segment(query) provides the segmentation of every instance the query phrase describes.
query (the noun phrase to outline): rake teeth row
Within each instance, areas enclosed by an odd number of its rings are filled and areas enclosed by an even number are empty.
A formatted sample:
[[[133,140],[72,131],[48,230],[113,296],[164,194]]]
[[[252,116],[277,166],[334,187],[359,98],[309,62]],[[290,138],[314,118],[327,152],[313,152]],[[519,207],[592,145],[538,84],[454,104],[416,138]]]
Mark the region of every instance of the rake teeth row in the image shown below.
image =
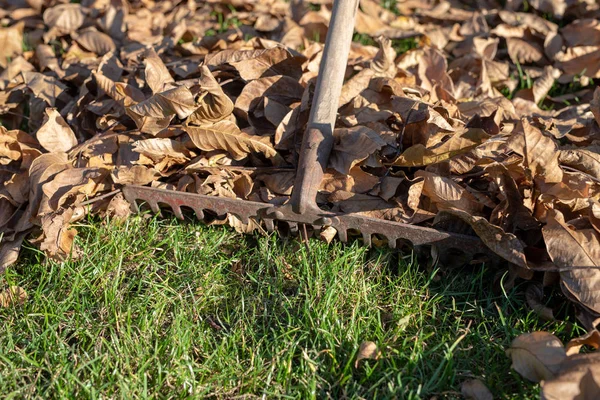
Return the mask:
[[[425,245],[435,245],[439,252],[452,255],[454,250],[473,258],[479,254],[492,254],[477,237],[441,231],[429,228],[371,218],[356,214],[327,215],[297,214],[288,209],[283,208],[275,209],[269,204],[233,199],[216,197],[137,186],[127,186],[122,189],[125,197],[136,211],[139,211],[137,203],[144,202],[156,213],[160,213],[161,206],[171,208],[176,218],[184,219],[183,207],[194,211],[198,219],[207,222],[207,212],[221,219],[228,214],[234,215],[247,224],[251,219],[263,223],[268,232],[272,232],[281,227],[286,231],[294,235],[298,234],[300,225],[311,226],[317,233],[325,226],[331,226],[336,229],[338,240],[345,243],[358,231],[364,245],[371,246],[373,242],[373,236],[384,240],[390,248],[394,249],[405,242],[415,249]]]

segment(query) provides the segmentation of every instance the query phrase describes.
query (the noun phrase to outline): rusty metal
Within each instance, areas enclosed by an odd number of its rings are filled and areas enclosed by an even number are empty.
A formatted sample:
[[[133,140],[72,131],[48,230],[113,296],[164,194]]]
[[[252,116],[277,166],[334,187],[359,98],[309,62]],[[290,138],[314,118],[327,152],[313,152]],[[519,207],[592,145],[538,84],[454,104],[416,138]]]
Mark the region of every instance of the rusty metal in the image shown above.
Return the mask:
[[[336,229],[339,240],[346,243],[352,230],[360,232],[365,245],[371,245],[373,236],[384,237],[391,248],[396,248],[401,242],[408,242],[414,246],[433,245],[440,252],[458,250],[470,258],[478,254],[490,254],[489,250],[477,237],[368,217],[357,214],[332,213],[320,209],[316,202],[317,193],[333,146],[333,129],[337,115],[338,103],[352,37],[354,17],[358,6],[358,0],[335,0],[322,60],[315,89],[315,95],[306,132],[304,136],[290,202],[280,207],[263,203],[129,185],[123,188],[124,196],[136,210],[138,202],[146,202],[155,213],[163,206],[170,207],[178,218],[183,218],[183,208],[187,207],[194,211],[199,219],[204,219],[206,211],[218,216],[235,215],[245,223],[251,219],[263,222],[268,231],[272,231],[280,224],[285,223],[291,232],[297,232],[300,225],[311,226],[317,230],[326,225]]]
[[[385,238],[390,248],[396,248],[398,244],[407,242],[413,246],[435,245],[438,251],[445,252],[457,250],[471,258],[479,254],[490,254],[489,249],[475,236],[446,232],[430,228],[373,218],[357,214],[330,213],[325,211],[296,213],[290,205],[276,206],[264,203],[225,198],[132,185],[122,188],[125,197],[137,211],[139,203],[146,203],[155,213],[166,207],[172,210],[176,217],[183,219],[185,207],[194,212],[199,219],[204,219],[206,211],[218,216],[234,215],[247,224],[250,219],[263,222],[268,231],[274,231],[277,223],[285,223],[292,232],[297,231],[299,225],[309,225],[318,230],[325,225],[336,228],[338,240],[347,242],[352,231],[360,232],[364,245],[371,245],[373,236]]]

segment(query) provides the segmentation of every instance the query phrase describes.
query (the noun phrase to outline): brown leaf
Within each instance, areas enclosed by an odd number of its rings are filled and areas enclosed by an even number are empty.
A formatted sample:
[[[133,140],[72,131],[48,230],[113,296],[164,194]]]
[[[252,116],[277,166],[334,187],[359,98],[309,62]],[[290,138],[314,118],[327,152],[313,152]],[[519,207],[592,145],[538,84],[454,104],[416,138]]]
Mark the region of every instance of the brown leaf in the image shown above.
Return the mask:
[[[67,152],[75,146],[77,145],[77,139],[71,129],[59,113],[56,108],[46,108],[44,122],[36,134],[36,137],[43,148],[50,152]]]
[[[506,260],[523,268],[529,268],[525,258],[524,251],[525,246],[516,236],[511,233],[507,233],[499,227],[490,223],[485,218],[473,215],[461,209],[449,209],[444,212],[458,217],[471,226],[477,235],[487,247]]]
[[[119,193],[110,200],[106,211],[108,215],[117,220],[122,221],[128,218],[131,214],[131,206],[128,201],[124,198],[122,193]]]
[[[323,227],[323,228],[319,234],[319,239],[329,244],[330,244],[337,234],[337,230],[333,227],[329,226],[325,227]]]
[[[146,185],[156,180],[160,177],[160,173],[153,168],[140,165],[135,165],[131,167],[120,167],[114,170],[111,174],[112,179],[114,183],[124,185],[130,184],[137,185]]]
[[[469,379],[471,380],[464,381],[461,385],[461,394],[468,399],[475,400],[493,400],[493,396],[489,389],[485,385],[481,380],[477,379]]]
[[[545,182],[550,183],[562,182],[563,173],[559,166],[557,146],[553,139],[544,135],[539,129],[531,125],[524,117],[519,123],[507,144],[514,151],[523,157],[523,163],[524,167],[531,171],[532,176],[542,178]]]
[[[155,94],[163,91],[168,84],[174,83],[174,80],[166,67],[152,47],[144,53],[145,58],[144,62],[145,66],[145,73],[146,83]]]
[[[86,30],[84,31],[72,36],[77,43],[85,49],[101,56],[105,55],[107,53],[112,52],[116,50],[116,46],[111,37],[101,32],[94,30]]]
[[[533,97],[533,101],[537,104],[544,99],[554,84],[555,80],[559,78],[561,74],[560,70],[557,69],[551,66],[545,66],[543,73],[533,84],[532,91]]]
[[[589,332],[581,337],[575,338],[569,341],[565,347],[567,356],[571,356],[579,353],[580,349],[585,345],[588,345],[592,347],[597,350],[600,346],[600,332],[596,329],[594,329]]]
[[[87,196],[93,196],[98,190],[102,189],[103,180],[106,175],[106,171],[99,168],[69,168],[57,174],[48,182],[43,185],[42,189],[48,199],[48,205],[52,210],[57,211],[67,200],[71,196],[79,194]]]
[[[558,161],[563,165],[574,168],[580,171],[590,175],[600,180],[600,156],[599,152],[600,148],[594,146],[589,148],[581,148],[570,150],[559,150]]]
[[[239,73],[242,79],[248,81],[269,76],[284,75],[298,80],[302,75],[301,65],[306,60],[302,57],[292,55],[288,50],[281,46],[277,46],[269,49],[246,51],[248,52],[236,51],[230,54],[226,62],[234,67]],[[209,60],[208,65],[213,65],[217,59],[218,54]],[[221,57],[219,61],[224,61]]]
[[[168,127],[174,116],[184,119],[191,115],[197,108],[191,91],[184,86],[180,86],[157,94],[141,102],[126,108],[127,113],[134,121],[141,132],[155,135],[164,129]]]
[[[365,359],[378,359],[381,354],[377,346],[374,342],[368,341],[363,341],[360,345],[355,363],[355,368],[358,368],[359,362]]]
[[[277,173],[273,173],[265,174],[258,175],[256,179],[264,182],[265,186],[275,194],[286,195],[291,195],[295,177],[295,172],[281,172]]]
[[[373,59],[369,68],[376,72],[378,76],[386,76],[392,78],[396,77],[397,69],[395,64],[396,52],[392,46],[392,40],[379,36],[376,40],[379,45],[379,50]]]
[[[188,118],[187,123],[191,124],[200,125],[217,122],[229,116],[233,111],[234,105],[230,98],[224,93],[221,87],[210,71],[207,66],[201,66],[201,76],[199,81],[201,92],[201,99],[198,107]]]
[[[375,74],[374,69],[368,68],[364,69],[352,77],[344,83],[341,93],[339,103],[339,107],[344,106],[358,96],[363,90],[367,89],[372,78]]]
[[[562,287],[584,305],[596,312],[600,312],[600,238],[598,232],[592,229],[583,229],[577,230],[566,223],[562,214],[558,211],[550,211],[547,218],[547,225],[542,228],[543,237],[549,254],[552,260],[559,267],[562,283]]]
[[[23,35],[24,23],[20,22],[8,28],[0,27],[0,43],[2,43],[2,47],[0,49],[0,68],[6,68],[9,63],[9,59],[13,58],[15,55],[22,54],[23,50]]]
[[[513,62],[523,64],[535,63],[541,61],[544,57],[543,49],[533,41],[526,40],[521,38],[510,37],[506,39],[509,54]]]
[[[50,28],[55,28],[62,34],[73,32],[77,30],[83,24],[85,16],[80,4],[72,3],[70,4],[60,4],[45,10],[43,17],[44,23]]]
[[[44,239],[40,245],[40,249],[46,252],[51,258],[62,261],[71,255],[76,256],[77,252],[74,248],[74,239],[78,230],[69,227],[69,223],[73,215],[73,208],[63,209],[57,213],[49,214],[43,217],[41,222],[44,235]]]
[[[114,82],[109,78],[101,74],[93,73],[93,76],[99,88],[103,91],[110,97],[119,103],[123,107],[128,107],[144,101],[146,97],[139,89],[121,82]]]
[[[23,232],[16,235],[13,240],[9,241],[3,238],[3,239],[0,243],[0,275],[3,274],[7,267],[13,264],[17,261],[21,246],[24,239],[28,232]]]
[[[244,118],[248,118],[248,113],[252,111],[261,101],[261,97],[267,97],[276,101],[281,104],[288,106],[295,102],[300,101],[304,92],[304,88],[294,79],[287,76],[278,75],[257,79],[245,85],[241,93],[235,101],[235,106],[236,114]]]
[[[52,77],[36,72],[22,72],[24,82],[27,86],[34,94],[37,97],[44,101],[50,106],[54,106],[57,99],[67,88],[63,83]]]
[[[563,362],[556,378],[547,380],[541,382],[541,400],[591,400],[600,397],[600,361],[598,352],[591,354],[580,354],[572,356]]]
[[[236,160],[240,160],[248,156],[249,153],[258,152],[263,154],[268,158],[276,157],[277,153],[270,141],[269,137],[254,136],[243,132],[233,123],[227,120],[223,120],[214,124],[201,127],[184,126],[184,129],[189,135],[194,145],[204,151],[221,150],[225,150]]]
[[[335,129],[334,134],[336,141],[329,159],[329,167],[334,169],[343,174],[348,174],[351,168],[361,161],[365,159],[374,152],[384,146],[386,143],[375,131],[363,126],[356,126],[358,127]]]
[[[553,378],[559,370],[561,364],[566,358],[566,353],[562,343],[557,337],[547,332],[539,331],[537,332],[523,334],[514,339],[509,349],[506,350],[507,355],[511,357],[512,361],[512,368],[516,370],[519,374],[530,381],[537,382]]]
[[[473,195],[451,179],[434,174],[420,169],[415,175],[417,177],[424,177],[423,194],[431,199],[439,209],[457,209],[468,213],[471,215],[476,215],[480,213],[482,206]]]
[[[18,286],[11,286],[10,288],[0,292],[0,307],[5,307],[3,308],[11,307],[24,304],[28,297],[27,292],[22,288]]]
[[[177,164],[183,163],[189,159],[190,153],[188,149],[181,142],[166,138],[155,138],[135,141],[133,150],[149,158],[154,162],[159,162],[166,158],[170,159]]]
[[[467,128],[457,132],[446,141],[432,148],[427,148],[421,144],[415,144],[403,152],[393,163],[393,165],[406,167],[413,166],[423,166],[437,163],[448,160],[456,156],[469,152],[485,141],[490,137],[483,129]]]

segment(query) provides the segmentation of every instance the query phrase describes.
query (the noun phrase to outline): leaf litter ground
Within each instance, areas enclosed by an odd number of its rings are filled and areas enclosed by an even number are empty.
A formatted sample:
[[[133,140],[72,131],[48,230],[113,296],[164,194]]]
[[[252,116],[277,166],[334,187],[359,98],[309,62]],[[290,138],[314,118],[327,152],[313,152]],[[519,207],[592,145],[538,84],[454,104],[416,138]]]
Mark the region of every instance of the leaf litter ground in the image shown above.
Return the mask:
[[[379,3],[372,0],[361,0],[355,29],[362,42],[353,45],[340,102],[333,151],[318,199],[321,208],[476,234],[499,257],[498,268],[508,270],[507,290],[526,280],[529,306],[546,319],[555,319],[555,309],[545,306],[544,293],[556,285],[573,304],[588,335],[574,340],[598,348],[596,327],[600,310],[600,211],[598,185],[600,177],[600,90],[595,90],[594,79],[600,78],[600,8],[593,1],[484,1],[474,10],[456,1]],[[275,1],[135,2],[82,1],[80,5],[56,1],[1,1],[0,98],[0,228],[2,232],[0,272],[16,262],[23,241],[27,239],[55,261],[83,255],[75,244],[76,223],[89,214],[127,218],[130,209],[120,193],[122,185],[133,184],[279,204],[289,201],[300,140],[305,130],[332,2]],[[532,380],[542,380],[545,398],[573,398],[598,392],[600,369],[594,354],[571,354],[576,346],[569,344],[559,365],[547,365],[547,357],[536,352],[555,342],[540,334],[518,340],[510,352],[515,368]],[[229,215],[226,221],[242,232],[258,229]],[[21,298],[19,289],[9,287],[5,299]],[[530,375],[517,365],[522,361],[541,374]],[[567,377],[575,382],[573,387],[560,384]]]

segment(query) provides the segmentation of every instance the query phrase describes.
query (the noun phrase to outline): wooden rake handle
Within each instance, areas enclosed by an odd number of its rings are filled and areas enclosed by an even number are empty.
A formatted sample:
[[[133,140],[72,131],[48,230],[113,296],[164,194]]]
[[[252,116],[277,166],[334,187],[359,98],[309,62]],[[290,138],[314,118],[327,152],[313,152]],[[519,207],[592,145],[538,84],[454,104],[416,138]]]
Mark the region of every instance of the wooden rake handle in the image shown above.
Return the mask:
[[[318,211],[316,196],[325,171],[333,144],[333,130],[337,115],[338,106],[349,54],[359,0],[334,0],[331,20],[328,30],[307,128],[302,143],[298,166],[291,201],[293,211],[299,214],[303,214],[308,210]]]

